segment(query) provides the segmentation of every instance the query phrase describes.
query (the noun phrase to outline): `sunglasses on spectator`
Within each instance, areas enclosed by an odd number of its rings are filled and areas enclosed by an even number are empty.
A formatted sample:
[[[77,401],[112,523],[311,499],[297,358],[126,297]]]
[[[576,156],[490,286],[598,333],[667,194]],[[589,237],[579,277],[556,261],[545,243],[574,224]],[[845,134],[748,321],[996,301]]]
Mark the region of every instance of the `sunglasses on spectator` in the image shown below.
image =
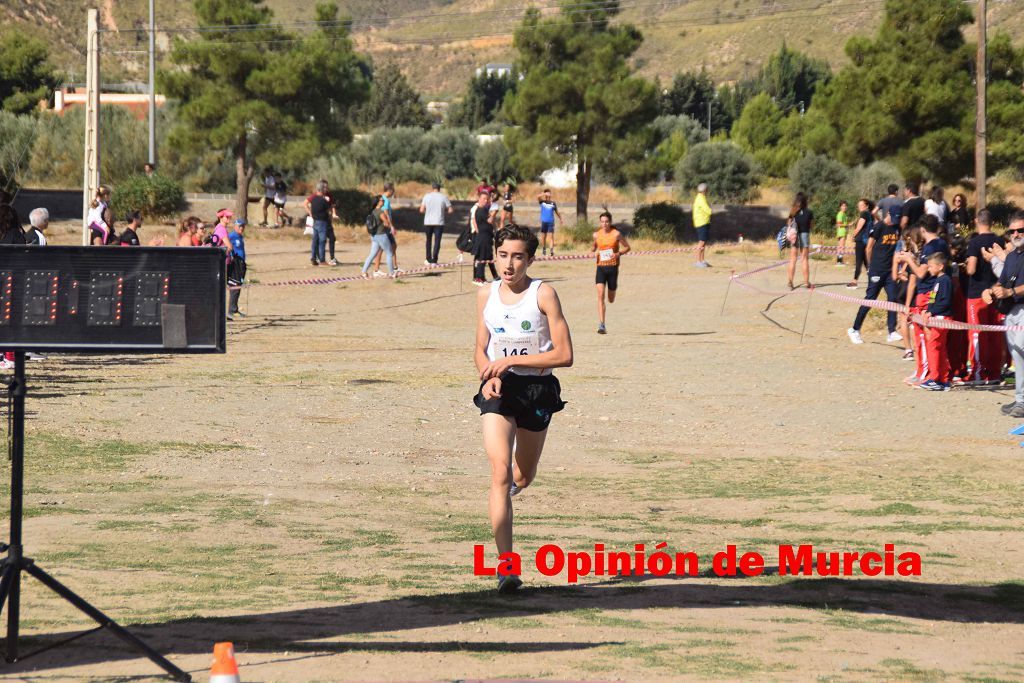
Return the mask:
[[[1021,229],[1011,229],[1006,231],[1005,234],[1009,235],[1018,234],[1024,233],[1024,228],[1019,228]]]

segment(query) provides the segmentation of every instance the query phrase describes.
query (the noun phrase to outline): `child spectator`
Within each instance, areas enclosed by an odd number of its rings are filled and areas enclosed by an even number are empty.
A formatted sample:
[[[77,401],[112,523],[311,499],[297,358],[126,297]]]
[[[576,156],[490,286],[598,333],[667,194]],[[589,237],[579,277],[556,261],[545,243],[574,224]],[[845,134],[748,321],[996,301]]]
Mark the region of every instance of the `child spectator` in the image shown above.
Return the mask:
[[[245,314],[240,311],[238,306],[240,295],[240,289],[243,284],[247,269],[244,234],[247,222],[244,218],[240,218],[235,221],[235,226],[228,236],[232,258],[228,265],[227,274],[227,283],[229,288],[229,305],[228,320],[233,320],[233,316],[245,317]]]
[[[929,292],[926,310],[922,315],[926,322],[951,319],[953,311],[953,283],[949,275],[945,273],[947,258],[944,252],[938,251],[929,256],[926,265],[927,273],[933,284]],[[926,327],[925,331],[928,375],[919,387],[931,391],[946,391],[950,389],[950,369],[947,351],[947,339],[949,330],[933,327]]]
[[[835,220],[835,225],[837,241],[837,265],[842,265],[846,247],[847,231],[849,223],[848,214],[848,203],[845,201],[841,201]]]

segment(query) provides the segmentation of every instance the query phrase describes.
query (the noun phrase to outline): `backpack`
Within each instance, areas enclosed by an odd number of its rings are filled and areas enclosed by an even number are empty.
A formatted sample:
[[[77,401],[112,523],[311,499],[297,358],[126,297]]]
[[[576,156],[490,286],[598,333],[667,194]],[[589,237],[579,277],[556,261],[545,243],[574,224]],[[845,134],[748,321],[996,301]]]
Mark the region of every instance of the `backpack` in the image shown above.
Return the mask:
[[[373,210],[365,217],[365,223],[370,236],[378,235],[383,227],[383,223],[375,210]]]
[[[473,252],[475,244],[475,236],[470,227],[467,226],[457,238],[456,241],[456,246],[459,251],[467,253]]]

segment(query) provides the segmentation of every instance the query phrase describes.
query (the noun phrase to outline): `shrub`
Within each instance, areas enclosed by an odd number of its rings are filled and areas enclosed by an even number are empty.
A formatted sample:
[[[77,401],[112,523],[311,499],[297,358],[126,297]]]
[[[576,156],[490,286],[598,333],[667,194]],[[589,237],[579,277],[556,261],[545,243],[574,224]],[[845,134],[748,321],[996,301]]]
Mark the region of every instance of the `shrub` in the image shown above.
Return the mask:
[[[337,213],[340,221],[347,225],[363,225],[367,215],[371,210],[372,195],[357,189],[336,189],[332,187],[330,193],[335,202]]]
[[[667,202],[660,202],[652,204],[642,205],[635,210],[633,217],[633,224],[638,237],[664,242],[673,241],[678,241],[682,233],[685,217],[683,210],[675,204]]]
[[[148,217],[159,217],[172,215],[184,207],[184,193],[180,184],[164,175],[154,174],[151,178],[144,175],[133,175],[113,187],[111,206],[116,218],[120,220],[129,212],[138,210]]]
[[[32,148],[35,142],[38,128],[35,117],[25,115],[16,115],[10,112],[0,111],[0,190],[6,190],[12,194],[16,191],[32,157]]]
[[[476,139],[467,128],[435,128],[422,135],[418,149],[413,151],[415,156],[409,158],[413,161],[420,161],[431,167],[439,168],[445,178],[472,176],[478,145]]]
[[[862,198],[875,199],[886,196],[888,184],[900,184],[903,176],[898,169],[890,163],[883,161],[877,161],[867,166],[859,166],[853,169],[851,181],[848,186],[851,195],[858,199]]]
[[[744,202],[753,198],[759,180],[756,165],[752,158],[731,142],[707,142],[692,146],[676,168],[676,179],[684,193],[691,194],[702,181],[708,184],[710,197],[715,200],[727,202]]]
[[[443,179],[444,175],[441,169],[437,167],[432,167],[420,161],[401,159],[392,164],[388,169],[385,178],[396,183],[408,182],[429,183]]]
[[[36,183],[61,187],[79,187],[82,181],[84,125],[84,108],[78,107],[62,115],[46,114],[40,117],[39,130],[30,165],[30,176]],[[100,175],[102,183],[116,186],[140,171],[147,153],[148,137],[145,123],[136,119],[131,113],[121,107],[100,107],[100,135],[103,142]]]
[[[570,224],[565,230],[574,244],[591,244],[593,240],[593,234],[597,229],[594,225],[585,220],[581,220],[574,224]]]
[[[475,157],[475,177],[496,179],[500,181],[510,179],[514,182],[518,180],[518,174],[512,163],[511,155],[502,141],[495,140],[479,145]]]
[[[847,212],[848,216],[855,215],[856,200],[852,200],[839,190],[819,192],[808,206],[814,214],[815,232],[822,233],[829,237],[835,237],[835,219],[841,201],[847,201],[852,209]]]
[[[833,195],[838,193],[849,185],[852,175],[850,169],[840,162],[823,155],[807,154],[796,161],[790,169],[789,175],[793,192],[804,192],[811,200],[826,195]]]

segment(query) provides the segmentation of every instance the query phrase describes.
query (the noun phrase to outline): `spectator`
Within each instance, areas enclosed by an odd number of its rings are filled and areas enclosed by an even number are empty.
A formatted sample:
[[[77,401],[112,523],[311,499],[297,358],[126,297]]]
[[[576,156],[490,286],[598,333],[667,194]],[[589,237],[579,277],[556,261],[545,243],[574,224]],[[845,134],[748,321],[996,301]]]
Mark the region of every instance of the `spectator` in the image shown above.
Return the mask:
[[[47,240],[44,233],[49,224],[49,211],[45,208],[36,208],[29,213],[30,228],[26,233],[26,243],[30,245],[46,246]]]
[[[919,183],[911,181],[906,183],[905,190],[905,199],[902,210],[900,222],[901,229],[916,224],[925,213],[925,202],[919,195]]]
[[[921,315],[926,311],[935,281],[927,267],[928,259],[933,253],[942,253],[948,258],[948,244],[938,236],[938,221],[931,215],[918,221],[923,239],[923,244],[917,256],[907,252],[898,253],[896,259],[905,265],[910,273],[906,303],[909,312],[908,316]],[[928,378],[932,369],[927,354],[925,328],[908,320],[915,354],[915,374],[906,378],[905,382],[912,386],[922,383]]]
[[[793,281],[798,257],[801,263],[805,285],[810,289],[809,274],[809,258],[810,236],[814,223],[813,212],[807,208],[807,197],[800,191],[796,196],[790,212],[790,220],[796,230],[796,239],[790,248],[790,256],[787,271],[788,287],[794,289]]]
[[[311,241],[311,264],[316,267],[325,261],[328,231],[332,230],[331,221],[336,214],[332,198],[329,194],[329,186],[326,180],[322,179],[317,182],[315,193],[306,199],[305,206],[307,213],[313,220],[313,233]],[[332,254],[331,266],[338,265]]]
[[[148,178],[152,178],[156,171],[156,165],[148,162],[144,164],[144,173]]]
[[[860,274],[867,264],[867,246],[874,223],[872,213],[875,207],[871,200],[862,197],[858,202],[859,217],[852,235],[855,248],[855,271],[853,280],[846,286],[849,288],[856,288]]]
[[[555,243],[555,239],[554,235],[555,229],[555,217],[557,217],[560,225],[564,225],[564,222],[558,210],[557,205],[552,199],[552,195],[550,189],[544,188],[538,198],[538,202],[540,209],[540,229],[541,237],[542,255],[547,255],[548,251],[547,246],[547,238],[550,233],[551,239],[551,255],[554,255]]]
[[[195,226],[195,231],[192,236],[192,246],[202,246],[206,241],[207,226],[202,221],[197,219]]]
[[[229,227],[234,217],[233,212],[229,209],[224,208],[220,210],[216,214],[218,221],[214,228],[210,239],[210,243],[226,250],[228,249],[229,239],[228,235],[229,231]]]
[[[486,191],[481,191],[478,196],[478,201],[471,212],[470,217],[472,231],[475,235],[474,246],[474,265],[473,269],[475,285],[482,286],[486,284],[484,276],[485,266],[489,266],[492,277],[497,281],[498,275],[493,262],[493,250],[494,234],[490,211],[491,201],[491,194]]]
[[[695,266],[703,268],[711,267],[705,260],[705,249],[709,236],[709,231],[712,214],[706,195],[708,188],[707,183],[700,183],[697,187],[697,193],[692,204],[692,215],[693,225],[697,234],[697,241]],[[792,273],[788,279],[792,280]]]
[[[946,226],[948,222],[949,205],[944,201],[944,191],[942,187],[938,186],[934,186],[929,193],[929,197],[925,202],[925,213],[935,216],[938,220],[941,226]]]
[[[394,266],[393,255],[391,248],[391,242],[388,238],[389,231],[387,214],[383,196],[376,197],[372,212],[373,217],[371,235],[371,249],[361,271],[362,278],[370,279],[369,269],[374,259],[382,251],[385,255],[389,271],[388,276],[395,277],[397,272]],[[380,277],[385,274],[375,271],[373,277]]]
[[[992,233],[991,213],[987,210],[981,210],[977,216],[976,232],[968,242],[965,268],[968,281],[966,290],[967,304],[966,321],[973,325],[999,324],[1000,315],[994,306],[982,298],[983,293],[996,283],[997,278],[988,261],[984,258],[983,253],[992,249],[994,244],[1002,248],[1007,244],[1003,238]],[[999,333],[970,331],[968,335],[968,358],[970,366],[969,382],[973,384],[1000,384],[1002,379],[1002,368],[1005,349],[1005,344]]]
[[[489,196],[496,191],[494,184],[488,178],[484,178],[478,186],[475,191],[474,197],[478,198],[481,192],[486,192]]]
[[[879,199],[876,206],[882,211],[882,221],[888,221],[904,230],[911,226],[902,223],[901,218],[903,210],[903,203],[897,196],[899,189],[898,185],[894,184],[890,184],[887,189],[888,195]]]
[[[841,201],[835,220],[835,226],[837,241],[837,265],[843,265],[843,259],[845,254],[846,246],[847,230],[849,225],[848,210],[848,203],[845,201]]]
[[[435,181],[432,185],[432,191],[426,194],[422,199],[419,211],[424,217],[424,226],[426,242],[425,258],[424,265],[438,265],[439,254],[446,216],[454,212],[450,201],[446,195],[441,192],[441,184]]]
[[[0,244],[5,245],[17,245],[26,243],[25,235],[17,212],[11,204],[0,204]]]
[[[126,218],[127,226],[122,232],[119,239],[119,246],[139,246],[140,244],[137,231],[142,227],[143,221],[140,211],[132,211]]]
[[[264,170],[264,178],[263,182],[264,190],[264,195],[260,203],[262,211],[262,221],[259,227],[268,227],[268,208],[274,204],[277,180],[275,171],[269,167]]]
[[[890,223],[876,222],[873,227],[866,250],[869,263],[868,272],[868,283],[865,295],[865,300],[876,300],[883,290],[889,302],[898,302],[898,286],[893,275],[893,262],[900,236],[900,229]],[[852,344],[864,344],[860,331],[870,308],[861,306],[856,314],[853,326],[846,331]],[[887,315],[888,343],[902,341],[903,337],[896,331],[897,323],[896,311],[889,311]]]
[[[238,306],[241,288],[243,285],[247,270],[244,234],[247,222],[244,218],[240,218],[235,221],[234,227],[228,236],[232,258],[228,266],[227,279],[227,284],[229,288],[229,308],[227,320],[233,320],[235,316],[245,317],[245,314],[240,311]]]
[[[970,211],[968,210],[966,195],[959,193],[953,197],[953,205],[949,213],[948,219],[951,226],[955,227],[959,231],[964,232],[970,227],[971,221]]]
[[[381,215],[387,229],[385,233],[391,247],[391,254],[394,271],[402,272],[397,263],[397,252],[396,229],[393,217],[392,202],[395,192],[394,184],[390,182],[386,182],[383,187],[383,191],[381,196],[383,204]],[[376,260],[374,266],[374,277],[383,277],[384,273],[380,271],[381,260],[384,254],[384,251],[377,251]]]
[[[108,187],[102,185],[97,188],[97,192],[91,203],[91,207],[87,216],[87,222],[91,232],[90,245],[95,244],[98,238],[100,246],[113,243],[116,236],[113,229],[114,225],[113,214],[109,207],[111,193]]]
[[[509,181],[505,183],[505,190],[502,196],[502,204],[499,229],[506,226],[514,223],[514,207],[515,189],[513,183]]]
[[[1012,250],[1008,251],[996,245],[982,252],[985,259],[990,262],[998,281],[983,293],[984,300],[1006,315],[1005,324],[1009,326],[1024,326],[1024,213],[1018,211],[1011,218],[1004,236],[1009,240]],[[1015,418],[1024,418],[1024,331],[1007,330],[1006,337],[1015,373],[1015,394],[1014,401],[1002,407],[1002,413]]]
[[[274,175],[276,180],[275,186],[274,203],[277,215],[277,219],[275,227],[292,226],[292,219],[285,211],[285,206],[287,202],[287,184],[284,180],[282,175],[279,173]],[[332,240],[331,255],[333,261],[334,250]],[[333,227],[331,232],[333,233]]]
[[[945,271],[947,263],[947,255],[941,252],[934,252],[928,258],[926,268],[933,281],[926,310],[922,316],[926,322],[951,319],[953,311],[953,286],[951,278]],[[950,365],[946,346],[949,330],[937,327],[928,326],[925,331],[929,369],[925,381],[921,383],[920,388],[935,391],[946,391],[950,389]]]
[[[197,217],[192,216],[183,219],[180,225],[177,246],[182,247],[187,247],[194,246],[193,241],[196,231],[196,227],[199,221]]]

